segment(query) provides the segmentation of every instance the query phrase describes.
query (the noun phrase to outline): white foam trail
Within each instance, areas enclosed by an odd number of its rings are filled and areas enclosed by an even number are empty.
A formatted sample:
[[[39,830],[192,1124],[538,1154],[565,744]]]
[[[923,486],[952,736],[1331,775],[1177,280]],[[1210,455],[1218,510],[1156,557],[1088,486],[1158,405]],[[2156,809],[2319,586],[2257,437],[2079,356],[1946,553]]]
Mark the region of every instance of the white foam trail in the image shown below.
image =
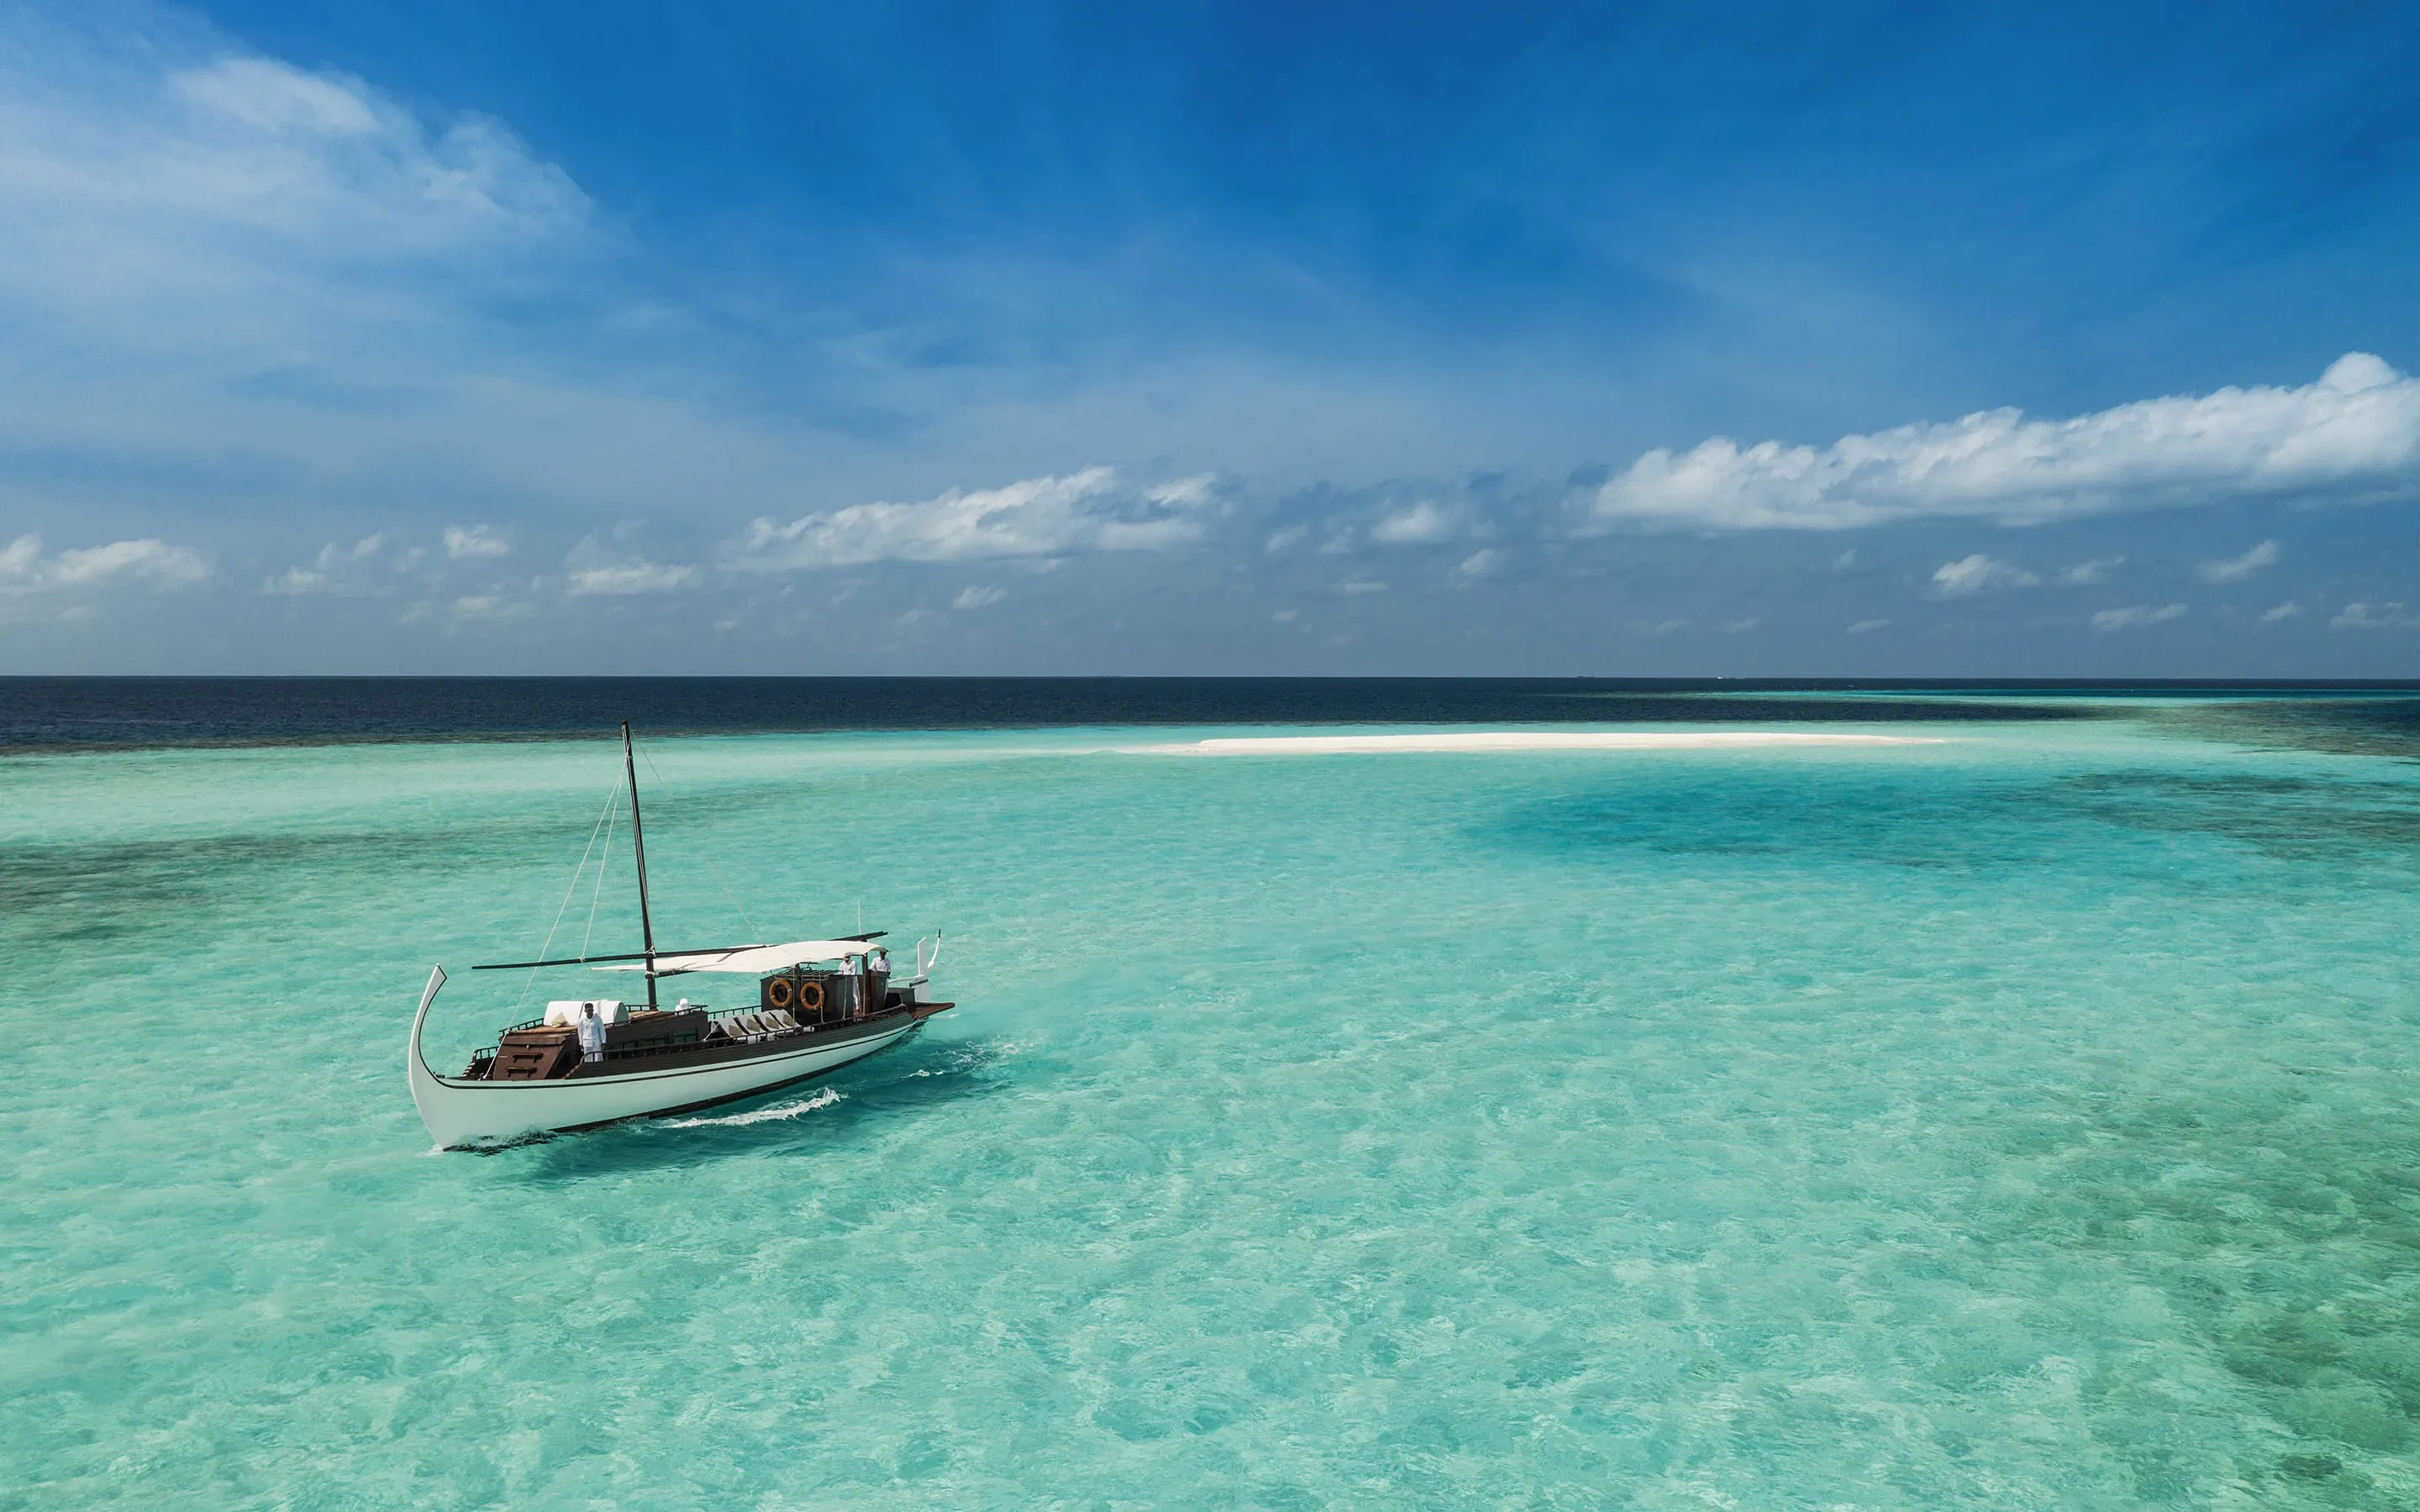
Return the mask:
[[[744,1126],[768,1121],[788,1119],[835,1104],[843,1099],[836,1090],[827,1088],[801,1102],[777,1104],[734,1115],[663,1121],[662,1127],[677,1129],[708,1126]]]
[[[1122,754],[1246,755],[1650,749],[1699,749],[1844,746],[1870,747],[1945,743],[1940,737],[1783,732],[1572,733],[1532,732],[1457,732],[1416,734],[1213,738],[1195,743],[1122,748]]]

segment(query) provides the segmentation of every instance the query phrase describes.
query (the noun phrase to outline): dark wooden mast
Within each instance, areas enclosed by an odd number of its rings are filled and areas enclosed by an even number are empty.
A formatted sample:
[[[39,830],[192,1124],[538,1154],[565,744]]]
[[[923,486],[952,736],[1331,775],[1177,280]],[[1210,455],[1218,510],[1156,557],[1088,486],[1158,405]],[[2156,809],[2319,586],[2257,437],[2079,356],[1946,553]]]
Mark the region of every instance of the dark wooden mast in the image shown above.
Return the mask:
[[[628,785],[640,908],[642,918],[644,972],[650,1011],[657,1008],[658,984],[655,964],[656,955],[653,940],[647,891],[647,878],[630,728],[628,721],[622,721],[621,731],[625,748],[626,774]]]

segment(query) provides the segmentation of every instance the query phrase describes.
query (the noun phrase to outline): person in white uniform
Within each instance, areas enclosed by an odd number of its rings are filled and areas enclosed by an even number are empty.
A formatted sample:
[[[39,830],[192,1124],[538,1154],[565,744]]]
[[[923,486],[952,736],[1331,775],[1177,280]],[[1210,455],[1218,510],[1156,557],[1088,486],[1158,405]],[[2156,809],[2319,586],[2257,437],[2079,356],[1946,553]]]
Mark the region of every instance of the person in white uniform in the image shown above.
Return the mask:
[[[594,1003],[583,1003],[581,1017],[577,1026],[577,1033],[584,1062],[598,1063],[604,1059],[603,1051],[606,1041],[606,1025],[597,1013]]]

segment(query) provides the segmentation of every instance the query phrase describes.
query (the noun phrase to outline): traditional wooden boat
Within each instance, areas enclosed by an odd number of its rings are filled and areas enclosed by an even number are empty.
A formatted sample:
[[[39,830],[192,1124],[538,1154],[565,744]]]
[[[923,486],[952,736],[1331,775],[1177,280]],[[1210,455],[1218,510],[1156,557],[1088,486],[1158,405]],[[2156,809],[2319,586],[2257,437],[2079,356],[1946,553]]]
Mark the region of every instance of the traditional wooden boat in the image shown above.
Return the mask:
[[[440,1148],[459,1149],[693,1110],[762,1094],[812,1078],[900,1042],[931,1016],[955,1005],[923,998],[940,942],[918,943],[913,974],[895,981],[881,931],[818,940],[661,951],[654,945],[633,750],[628,723],[622,729],[644,947],[641,952],[499,964],[473,969],[520,970],[571,966],[644,973],[645,1007],[599,998],[553,1001],[545,1017],[508,1027],[458,1076],[439,1075],[426,1061],[421,1038],[431,1006],[447,978],[441,964],[433,968],[412,1023],[406,1067],[414,1103]],[[658,1006],[659,980],[699,973],[754,978],[754,1001],[745,1010],[719,1011],[683,997],[671,1011]]]

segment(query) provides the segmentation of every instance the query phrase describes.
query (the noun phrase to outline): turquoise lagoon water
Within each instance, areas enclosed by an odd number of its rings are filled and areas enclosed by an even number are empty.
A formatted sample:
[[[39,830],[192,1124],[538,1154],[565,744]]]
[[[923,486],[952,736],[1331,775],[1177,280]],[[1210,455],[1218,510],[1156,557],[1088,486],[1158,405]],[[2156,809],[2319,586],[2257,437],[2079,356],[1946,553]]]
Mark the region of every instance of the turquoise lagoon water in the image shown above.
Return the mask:
[[[709,944],[866,927],[949,932],[940,985],[962,1004],[897,1051],[758,1103],[474,1155],[431,1153],[400,1070],[408,1016],[432,961],[451,968],[433,1038],[453,1061],[517,1016],[522,980],[460,968],[535,950],[615,773],[603,743],[162,751],[19,758],[0,766],[0,933],[9,959],[8,1095],[0,1103],[0,1504],[38,1507],[932,1506],[2391,1507],[2420,1502],[2420,767],[2385,756],[2231,746],[2159,724],[1887,727],[1944,743],[1858,749],[1180,758],[1114,748],[1214,732],[717,738],[660,743],[644,769],[661,938]],[[621,862],[598,896],[597,948],[634,933]]]

